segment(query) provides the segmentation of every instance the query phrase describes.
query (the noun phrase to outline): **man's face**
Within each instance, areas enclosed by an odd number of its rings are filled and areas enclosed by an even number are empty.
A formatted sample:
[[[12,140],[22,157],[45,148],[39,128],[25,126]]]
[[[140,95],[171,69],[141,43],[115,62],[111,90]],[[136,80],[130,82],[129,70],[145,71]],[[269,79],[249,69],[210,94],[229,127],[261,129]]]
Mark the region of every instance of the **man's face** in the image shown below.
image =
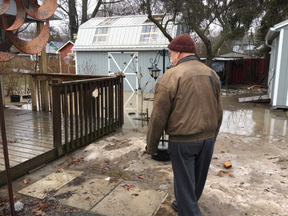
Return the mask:
[[[175,66],[179,60],[179,57],[181,53],[176,51],[170,50],[169,51],[170,55],[170,59],[173,66]]]

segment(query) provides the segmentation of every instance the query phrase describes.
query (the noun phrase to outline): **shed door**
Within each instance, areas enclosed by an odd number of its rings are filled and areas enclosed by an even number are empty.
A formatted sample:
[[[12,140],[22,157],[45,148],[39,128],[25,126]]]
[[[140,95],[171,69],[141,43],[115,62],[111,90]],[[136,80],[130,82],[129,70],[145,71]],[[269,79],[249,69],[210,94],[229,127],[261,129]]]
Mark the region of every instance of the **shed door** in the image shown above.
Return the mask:
[[[138,79],[137,75],[138,71],[138,52],[109,52],[108,55],[108,74],[111,75],[115,73],[116,72],[122,72],[125,74],[124,91],[133,92],[135,92],[138,88]]]

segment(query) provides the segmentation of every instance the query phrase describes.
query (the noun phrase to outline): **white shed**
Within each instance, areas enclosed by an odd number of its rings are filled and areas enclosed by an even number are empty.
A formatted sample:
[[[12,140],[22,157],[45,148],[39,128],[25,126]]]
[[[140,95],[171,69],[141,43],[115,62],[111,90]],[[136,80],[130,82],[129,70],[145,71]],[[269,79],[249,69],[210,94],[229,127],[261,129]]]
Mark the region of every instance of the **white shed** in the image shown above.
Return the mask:
[[[124,86],[124,91],[135,91],[138,87],[136,75],[141,70],[143,77],[141,81],[142,85],[148,81],[150,82],[153,80],[150,75],[147,68],[151,66],[150,59],[155,59],[158,51],[165,49],[167,50],[168,40],[156,26],[148,19],[147,15],[138,15],[136,16],[108,17],[99,17],[93,18],[80,26],[74,48],[76,59],[76,73],[79,74],[105,75],[120,71],[126,73],[126,79]],[[163,69],[170,64],[170,58],[166,55],[164,68],[163,65],[163,57],[158,55],[157,58],[158,65],[156,66],[161,70],[160,75],[163,74]],[[177,31],[177,27],[171,21],[167,28],[169,33],[174,37],[181,32]],[[145,91],[148,92],[154,87],[152,82]],[[160,14],[157,18],[161,18]]]
[[[280,23],[271,28],[266,36],[266,42],[267,46],[271,47],[271,51],[269,76],[268,80],[269,90],[269,96],[271,97],[271,101],[273,108],[283,108],[288,109],[288,20],[285,21]]]

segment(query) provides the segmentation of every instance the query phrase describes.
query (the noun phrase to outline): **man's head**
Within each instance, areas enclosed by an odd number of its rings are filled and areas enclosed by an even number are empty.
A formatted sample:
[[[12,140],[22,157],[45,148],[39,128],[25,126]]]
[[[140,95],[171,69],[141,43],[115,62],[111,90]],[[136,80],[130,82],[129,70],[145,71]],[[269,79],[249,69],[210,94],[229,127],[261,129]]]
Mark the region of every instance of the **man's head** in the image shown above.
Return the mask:
[[[192,39],[188,34],[182,34],[180,35],[179,35],[172,40],[168,46],[171,58],[171,63],[172,61],[173,66],[175,66],[179,60],[189,55],[194,55],[196,51],[196,47],[193,40]]]

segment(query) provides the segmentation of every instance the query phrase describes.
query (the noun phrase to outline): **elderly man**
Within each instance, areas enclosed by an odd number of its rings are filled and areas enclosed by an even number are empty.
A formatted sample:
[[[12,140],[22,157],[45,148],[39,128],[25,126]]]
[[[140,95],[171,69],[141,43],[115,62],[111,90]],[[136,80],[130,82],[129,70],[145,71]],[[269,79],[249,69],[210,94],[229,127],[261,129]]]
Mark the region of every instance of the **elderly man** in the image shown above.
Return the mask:
[[[174,188],[176,200],[172,202],[172,207],[181,216],[201,216],[198,201],[202,193],[206,180],[214,148],[215,141],[218,134],[222,119],[223,110],[221,100],[221,89],[219,77],[213,70],[204,64],[195,56],[196,48],[194,42],[188,34],[183,34],[176,37],[168,46],[171,57],[171,61],[174,67],[167,71],[159,80],[155,87],[154,106],[148,128],[146,152],[151,155],[157,153],[160,138],[164,129],[169,136],[169,145],[168,150],[172,163],[174,175]]]

